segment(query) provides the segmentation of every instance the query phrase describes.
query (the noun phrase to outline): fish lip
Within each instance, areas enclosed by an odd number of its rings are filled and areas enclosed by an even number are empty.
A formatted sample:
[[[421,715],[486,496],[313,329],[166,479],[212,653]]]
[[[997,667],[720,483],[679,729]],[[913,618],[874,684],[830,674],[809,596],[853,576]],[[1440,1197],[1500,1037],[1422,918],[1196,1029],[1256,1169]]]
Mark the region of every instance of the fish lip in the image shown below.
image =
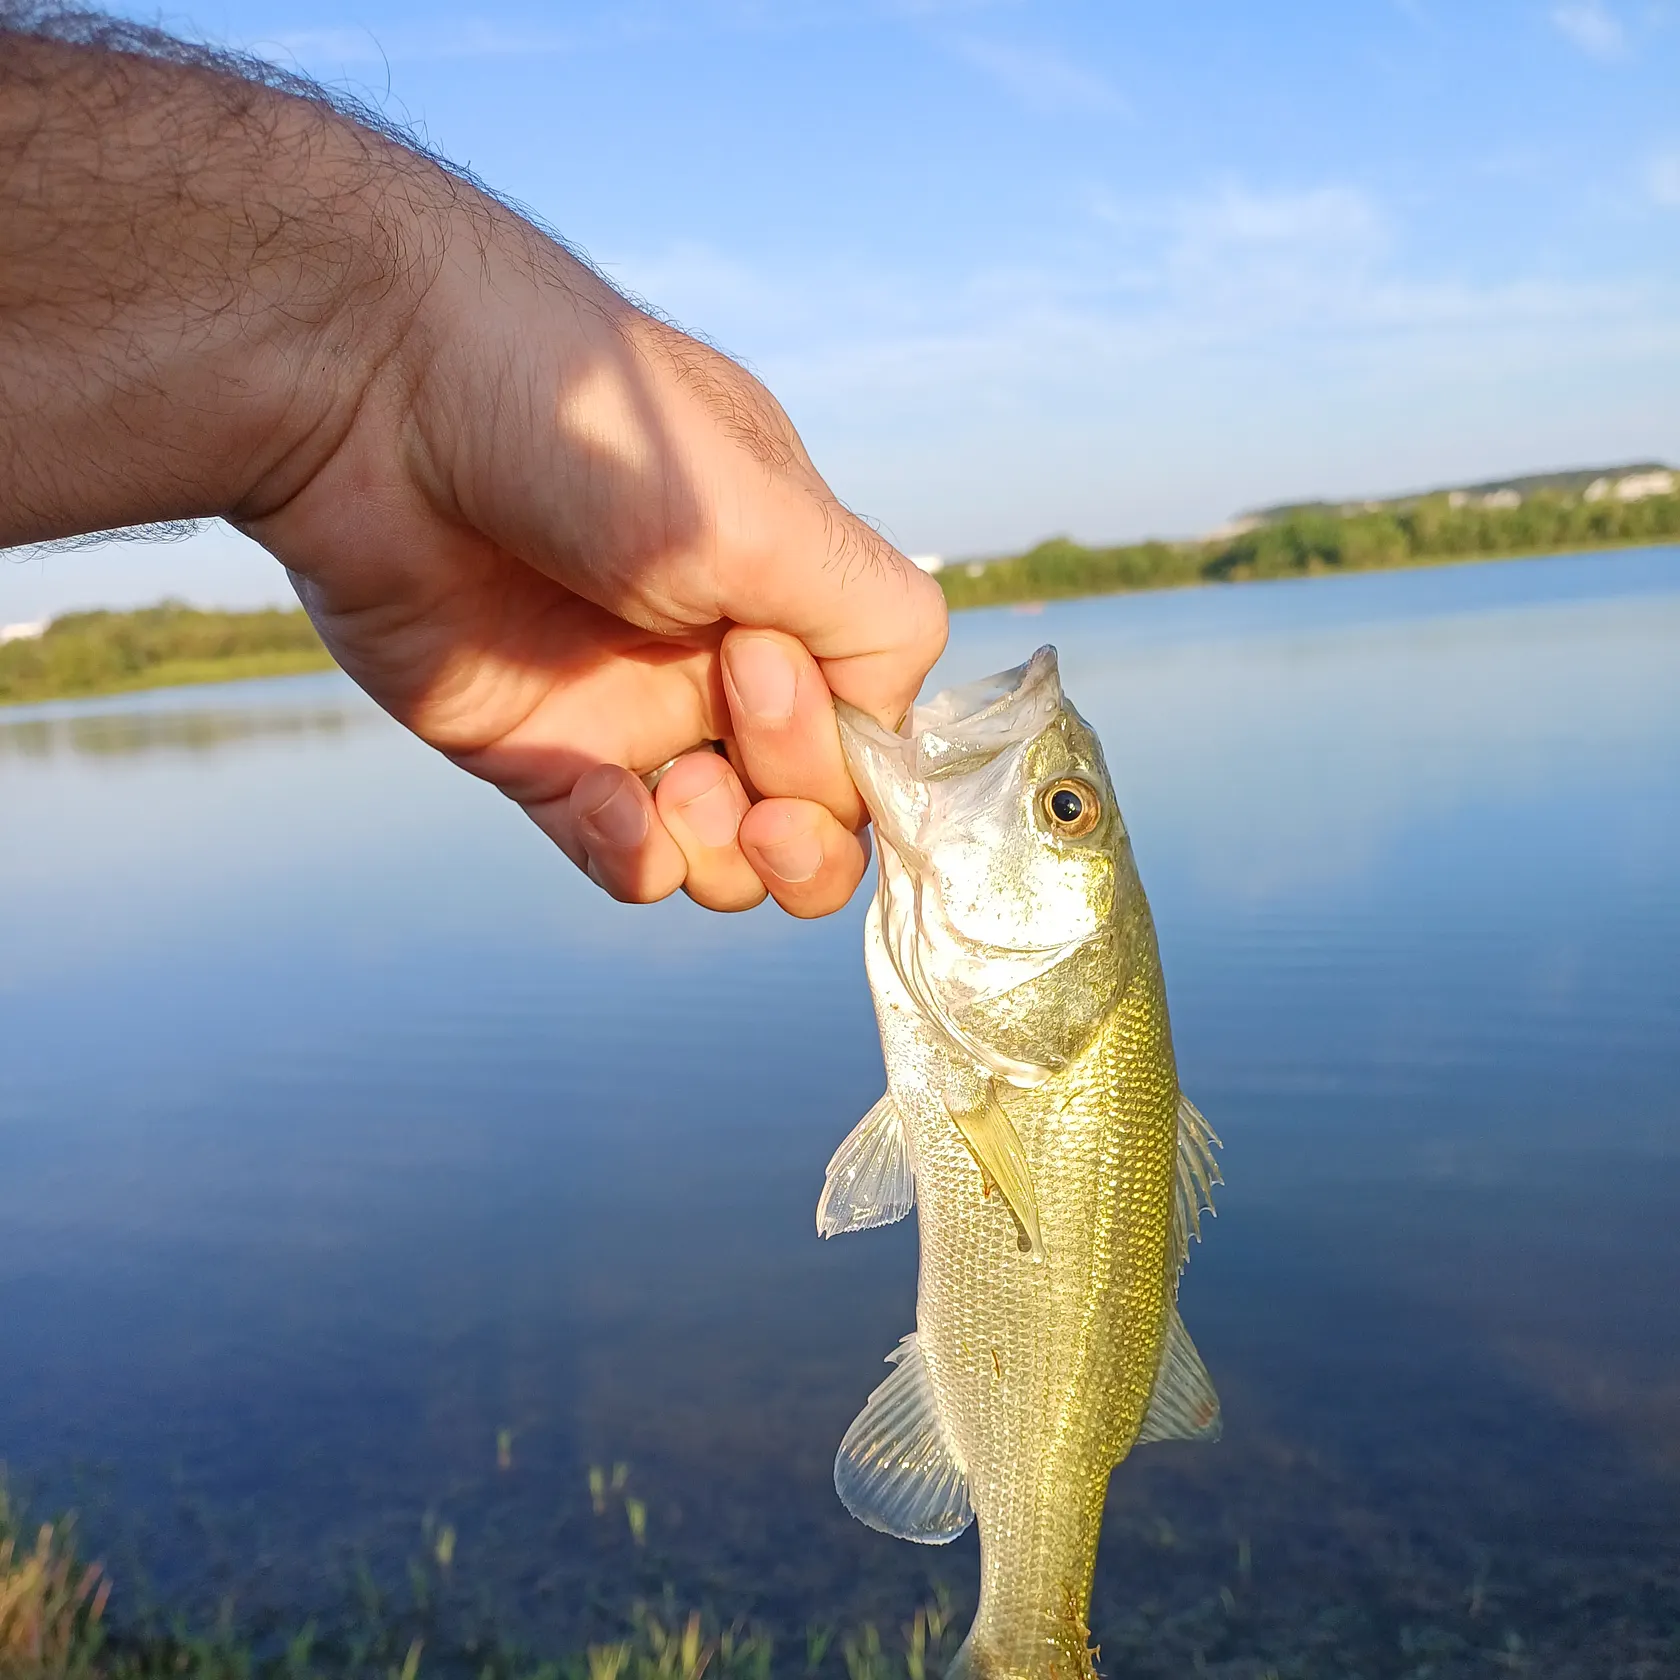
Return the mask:
[[[1011,748],[1021,746],[1044,731],[1065,704],[1056,649],[1047,643],[1022,664],[977,681],[942,690],[926,703],[912,706],[894,730],[844,700],[834,702],[843,752],[878,833],[910,867],[922,856],[911,837],[898,831],[902,815],[886,809],[879,768],[868,765],[872,754],[883,760],[887,779],[910,791],[982,766]]]
[[[835,709],[841,723],[879,746],[900,751],[926,733],[969,728],[1018,705],[1053,684],[1056,704],[1062,702],[1057,649],[1045,643],[1023,664],[978,680],[939,691],[929,701],[909,706],[896,729],[889,729],[870,714],[843,699],[835,698]],[[960,697],[972,694],[983,699],[968,711],[952,710]],[[1007,687],[998,686],[1013,678]]]

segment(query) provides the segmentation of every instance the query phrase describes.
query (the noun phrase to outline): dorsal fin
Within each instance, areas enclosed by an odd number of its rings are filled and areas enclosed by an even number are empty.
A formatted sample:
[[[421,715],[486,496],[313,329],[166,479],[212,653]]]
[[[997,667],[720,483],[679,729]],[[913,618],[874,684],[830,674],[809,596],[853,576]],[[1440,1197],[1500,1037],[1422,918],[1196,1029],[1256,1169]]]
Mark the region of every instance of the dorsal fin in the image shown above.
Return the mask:
[[[1200,1112],[1181,1093],[1179,1097],[1176,1174],[1173,1230],[1177,1262],[1180,1268],[1187,1262],[1192,1236],[1199,1242],[1201,1213],[1213,1214],[1212,1186],[1224,1183],[1213,1152],[1222,1145]]]
[[[1206,1441],[1218,1440],[1222,1430],[1219,1402],[1203,1362],[1185,1328],[1175,1306],[1171,1308],[1160,1361],[1150,1401],[1138,1439],[1139,1443],[1175,1439]]]
[[[884,1095],[853,1128],[827,1164],[824,1188],[815,1213],[818,1232],[825,1237],[887,1225],[905,1217],[914,1205],[914,1178],[899,1112],[890,1095]]]
[[[845,1435],[835,1461],[835,1488],[849,1511],[868,1526],[901,1539],[940,1545],[962,1533],[974,1519],[966,1484],[965,1468],[942,1418],[915,1333],[905,1336],[889,1359],[897,1368],[872,1394]]]

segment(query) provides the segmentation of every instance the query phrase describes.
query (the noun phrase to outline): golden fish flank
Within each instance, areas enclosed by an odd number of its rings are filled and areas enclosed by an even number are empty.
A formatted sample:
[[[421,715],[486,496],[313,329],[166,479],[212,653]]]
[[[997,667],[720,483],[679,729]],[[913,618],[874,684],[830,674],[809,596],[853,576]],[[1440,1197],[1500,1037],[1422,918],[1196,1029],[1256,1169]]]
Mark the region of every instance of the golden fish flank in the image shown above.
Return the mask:
[[[825,1236],[890,1223],[918,1204],[921,1250],[916,1330],[888,1357],[894,1367],[844,1437],[834,1471],[840,1498],[866,1524],[906,1539],[944,1543],[979,1519],[983,1579],[975,1622],[951,1669],[954,1676],[1079,1679],[1093,1668],[1086,1616],[1109,1471],[1139,1441],[1218,1436],[1219,1402],[1176,1311],[1177,1278],[1214,1182],[1216,1138],[1179,1091],[1153,925],[1096,736],[1062,696],[1054,649],[1042,648],[1027,665],[920,705],[897,735],[842,707],[841,738],[877,831],[881,876],[866,928],[866,963],[881,1033],[889,1088],[831,1160],[816,1222]]]

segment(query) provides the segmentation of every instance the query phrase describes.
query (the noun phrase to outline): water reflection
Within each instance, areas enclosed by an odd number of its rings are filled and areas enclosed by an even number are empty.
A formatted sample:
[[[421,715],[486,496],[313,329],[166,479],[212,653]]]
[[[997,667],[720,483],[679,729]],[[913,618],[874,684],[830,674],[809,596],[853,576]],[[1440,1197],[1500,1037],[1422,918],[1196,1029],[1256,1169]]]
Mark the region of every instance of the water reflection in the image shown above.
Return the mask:
[[[457,1526],[462,1578],[544,1646],[601,1632],[606,1604],[661,1580],[784,1628],[870,1615],[895,1628],[932,1580],[972,1592],[972,1541],[930,1552],[875,1537],[843,1516],[827,1481],[832,1448],[913,1314],[914,1237],[902,1228],[819,1245],[810,1215],[828,1151],[881,1089],[854,910],[823,925],[612,907],[571,875],[517,816],[324,678],[252,691],[249,711],[347,720],[117,758],[72,751],[0,760],[0,1333],[12,1381],[0,1386],[0,1454],[48,1490],[80,1487],[105,1536],[142,1535],[160,1590],[209,1604],[231,1583],[247,1599],[310,1600],[358,1553],[398,1577],[429,1509]],[[1046,607],[960,619],[945,670],[966,679],[1057,641],[1072,695],[1103,734],[1160,926],[1186,1086],[1227,1138],[1226,1194],[1186,1277],[1186,1316],[1222,1390],[1229,1433],[1220,1448],[1142,1452],[1117,1478],[1093,1618],[1109,1673],[1664,1673],[1678,1666],[1680,1157],[1680,853],[1680,555],[1672,551]],[[649,1510],[646,1548],[588,1499],[586,1468],[622,1460]],[[160,712],[246,710],[228,693],[147,700]]]
[[[265,705],[259,696],[246,697],[239,690],[271,688],[266,682],[147,694],[116,701],[109,699],[0,709],[0,764],[8,758],[41,759],[64,753],[109,757],[161,752],[208,753],[220,747],[266,737],[291,738],[339,734],[367,716],[369,707],[339,678],[286,679],[299,687],[327,690],[318,700],[306,693],[285,693]]]

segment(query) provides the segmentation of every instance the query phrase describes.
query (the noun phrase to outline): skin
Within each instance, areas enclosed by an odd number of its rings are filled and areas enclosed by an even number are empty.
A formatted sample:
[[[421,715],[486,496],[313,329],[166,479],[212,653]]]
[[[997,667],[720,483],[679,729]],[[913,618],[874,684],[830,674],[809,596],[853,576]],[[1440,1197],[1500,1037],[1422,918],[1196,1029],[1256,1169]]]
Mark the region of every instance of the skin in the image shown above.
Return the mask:
[[[745,910],[769,895],[795,916],[824,915],[846,902],[865,869],[865,813],[839,751],[833,697],[896,724],[945,643],[939,588],[833,497],[774,398],[738,365],[631,305],[565,248],[466,180],[298,89],[273,88],[149,32],[84,18],[56,21],[0,3],[0,546],[169,520],[223,515],[283,561],[330,651],[369,694],[424,741],[506,793],[596,883],[622,901],[652,902],[680,889],[714,910]],[[652,793],[641,779],[674,759]]]

